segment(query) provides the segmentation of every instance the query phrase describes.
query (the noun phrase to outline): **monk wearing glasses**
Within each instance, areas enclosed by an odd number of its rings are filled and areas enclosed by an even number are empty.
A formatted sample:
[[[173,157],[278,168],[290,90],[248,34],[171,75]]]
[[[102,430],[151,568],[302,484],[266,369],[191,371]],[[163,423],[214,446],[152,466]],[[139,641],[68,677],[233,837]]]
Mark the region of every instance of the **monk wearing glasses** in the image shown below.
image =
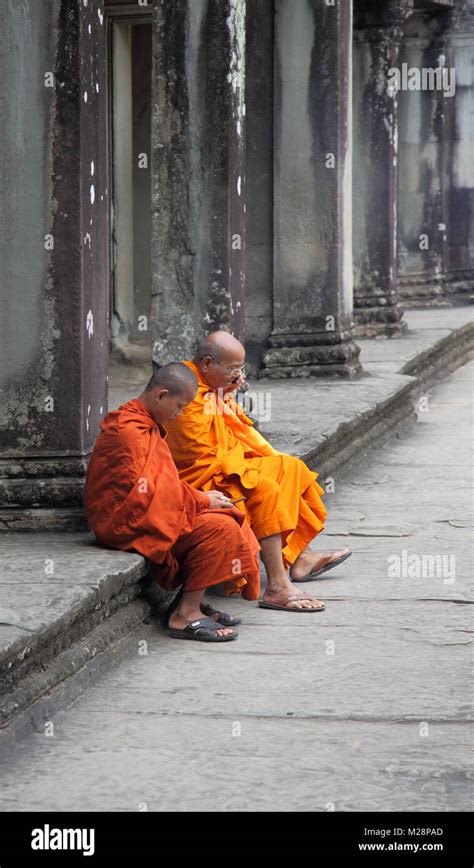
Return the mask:
[[[301,593],[294,583],[311,581],[348,558],[352,552],[346,548],[321,552],[310,549],[308,544],[324,529],[327,512],[320,497],[325,493],[317,481],[317,473],[311,471],[300,459],[275,450],[256,429],[234,397],[234,392],[245,384],[244,373],[245,350],[242,344],[227,331],[217,331],[200,340],[193,359],[182,362],[194,373],[198,383],[197,395],[183,410],[182,414],[167,424],[167,441],[181,479],[197,489],[222,491],[245,514],[261,548],[260,554],[267,572],[267,586],[259,605],[264,608],[304,612],[322,611],[324,604],[306,592]]]

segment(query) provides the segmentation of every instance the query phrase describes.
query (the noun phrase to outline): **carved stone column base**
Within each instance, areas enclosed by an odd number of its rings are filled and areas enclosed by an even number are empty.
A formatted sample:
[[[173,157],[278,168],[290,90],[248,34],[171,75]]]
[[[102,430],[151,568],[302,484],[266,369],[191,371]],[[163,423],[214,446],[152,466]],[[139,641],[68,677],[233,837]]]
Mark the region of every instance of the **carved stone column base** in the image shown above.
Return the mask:
[[[408,326],[405,321],[393,322],[386,322],[371,320],[367,322],[357,322],[355,329],[356,336],[361,337],[386,337],[395,338],[404,336],[408,330]]]
[[[40,509],[41,508],[0,509],[0,532],[13,532],[17,531],[26,532],[85,532],[89,530],[85,513],[81,507],[70,507],[68,508]]]
[[[88,529],[82,502],[87,465],[86,459],[61,456],[44,458],[23,458],[0,461],[0,531],[7,530],[47,531],[58,530],[78,531]]]
[[[466,302],[470,300],[469,296],[474,292],[474,269],[466,269],[464,270],[458,270],[450,272],[446,277],[445,285],[445,289],[448,294],[448,298],[452,297],[453,303],[465,301]]]
[[[408,329],[408,325],[403,319],[404,310],[399,304],[387,304],[386,298],[383,305],[378,298],[378,303],[370,305],[365,304],[359,307],[354,307],[355,331],[356,336],[377,337],[377,336],[394,337],[399,337],[407,333]],[[356,305],[362,301],[356,299]]]
[[[351,379],[362,374],[362,369],[359,359],[360,349],[354,341],[351,332],[339,334],[337,338],[331,338],[325,333],[274,335],[270,338],[271,348],[264,354],[264,366],[262,376],[272,378],[305,378],[325,376],[333,376]]]
[[[450,299],[446,297],[445,280],[443,276],[435,277],[418,277],[415,275],[407,275],[399,278],[400,295],[404,308],[417,307],[450,307]]]

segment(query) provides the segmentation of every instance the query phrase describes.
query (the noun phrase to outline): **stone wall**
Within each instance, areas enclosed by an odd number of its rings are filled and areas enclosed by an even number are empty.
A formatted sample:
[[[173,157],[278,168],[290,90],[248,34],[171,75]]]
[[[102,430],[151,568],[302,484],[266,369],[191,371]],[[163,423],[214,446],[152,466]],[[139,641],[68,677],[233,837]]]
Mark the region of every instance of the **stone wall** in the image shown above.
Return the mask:
[[[0,486],[2,504],[14,515],[21,515],[23,508],[48,504],[76,508],[80,502],[86,457],[91,449],[106,407],[107,325],[108,298],[106,256],[107,251],[105,120],[105,54],[104,19],[99,0],[56,0],[41,6],[34,0],[7,0],[2,9],[2,74],[4,83],[0,142],[2,154],[1,249],[2,275],[1,362],[1,435]]]

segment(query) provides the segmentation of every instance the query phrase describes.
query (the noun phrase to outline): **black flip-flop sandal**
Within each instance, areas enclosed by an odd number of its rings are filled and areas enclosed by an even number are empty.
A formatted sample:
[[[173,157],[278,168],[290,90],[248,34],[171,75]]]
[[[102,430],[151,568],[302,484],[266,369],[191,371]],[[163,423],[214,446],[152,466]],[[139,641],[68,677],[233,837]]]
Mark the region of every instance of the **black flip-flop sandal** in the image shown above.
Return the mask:
[[[289,607],[286,605],[279,605],[268,603],[261,599],[258,603],[259,608],[271,609],[290,612],[320,612],[325,610],[325,604],[317,608],[315,607],[310,608],[308,607]],[[291,601],[314,599],[308,593],[301,593],[288,596],[287,603]]]
[[[232,627],[236,625],[241,623],[241,618],[236,618],[224,612],[219,611],[208,604],[202,603],[200,607],[204,615],[211,616],[215,614],[218,614],[217,622],[219,622],[221,626]]]
[[[329,563],[325,566],[319,570],[309,574],[301,578],[295,579],[291,576],[291,570],[290,573],[290,580],[293,582],[297,582],[304,583],[315,579],[327,571],[328,571],[337,566],[351,556],[352,551],[350,551],[335,561]]]
[[[236,639],[239,634],[235,630],[232,634],[222,635],[217,635],[217,631],[222,628],[222,624],[220,624],[210,617],[205,617],[191,622],[183,629],[173,628],[169,628],[170,636],[174,638],[185,639],[208,642],[224,642]]]

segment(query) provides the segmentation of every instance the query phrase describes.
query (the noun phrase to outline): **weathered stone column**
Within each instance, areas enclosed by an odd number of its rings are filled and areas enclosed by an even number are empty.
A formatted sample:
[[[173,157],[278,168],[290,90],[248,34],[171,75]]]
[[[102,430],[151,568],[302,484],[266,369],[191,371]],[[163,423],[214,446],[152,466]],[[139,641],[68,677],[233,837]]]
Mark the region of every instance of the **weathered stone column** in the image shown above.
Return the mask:
[[[44,5],[32,0],[9,0],[4,4],[2,36],[8,47],[2,54],[3,99],[0,137],[2,157],[2,196],[0,200],[1,290],[3,294],[0,341],[1,353],[1,393],[0,528],[76,527],[82,518],[81,500],[86,463],[106,407],[107,316],[108,300],[106,258],[105,44],[102,4],[96,0],[56,0]]]
[[[453,95],[448,95],[451,82],[448,37],[452,13],[451,3],[439,3],[436,8],[416,11],[408,20],[399,58],[400,71],[406,75],[406,86],[399,93],[400,134],[399,139],[399,201],[398,214],[399,226],[398,267],[400,296],[405,306],[446,306],[446,296],[448,215],[447,198],[448,174],[448,119],[453,106]],[[446,90],[438,87],[439,76],[446,74]]]
[[[250,0],[247,6],[246,21],[246,268],[246,284],[248,297],[245,312],[245,331],[246,369],[254,374],[261,368],[262,360],[272,328],[273,285],[273,112],[274,0]]]
[[[472,60],[474,56],[474,0],[466,0],[455,17],[450,35],[450,46],[452,62],[456,72],[456,93],[454,99],[453,114],[449,146],[449,181],[448,200],[449,204],[448,241],[448,269],[447,282],[450,292],[460,294],[461,298],[474,291],[474,121],[472,109],[474,97],[474,76]]]
[[[189,354],[195,338],[218,327],[228,327],[237,337],[243,337],[244,309],[244,116],[245,0],[175,0],[171,3],[158,2],[154,8],[154,22],[152,108],[152,303],[153,359],[160,364]]]
[[[328,5],[322,0],[295,3],[288,0],[275,0],[275,45],[274,246],[273,327],[269,349],[264,357],[264,375],[273,377],[300,376],[306,377],[327,374],[351,377],[360,372],[359,351],[353,340],[352,309],[351,144],[352,20],[351,2]]]
[[[361,335],[398,337],[408,329],[398,297],[396,258],[397,244],[398,144],[398,92],[389,87],[389,71],[396,66],[403,33],[402,23],[410,11],[410,4],[389,0],[373,7],[364,0],[357,0],[354,7],[356,27],[354,34],[354,129],[353,208],[355,216],[353,234],[354,260],[354,313],[357,333]]]

